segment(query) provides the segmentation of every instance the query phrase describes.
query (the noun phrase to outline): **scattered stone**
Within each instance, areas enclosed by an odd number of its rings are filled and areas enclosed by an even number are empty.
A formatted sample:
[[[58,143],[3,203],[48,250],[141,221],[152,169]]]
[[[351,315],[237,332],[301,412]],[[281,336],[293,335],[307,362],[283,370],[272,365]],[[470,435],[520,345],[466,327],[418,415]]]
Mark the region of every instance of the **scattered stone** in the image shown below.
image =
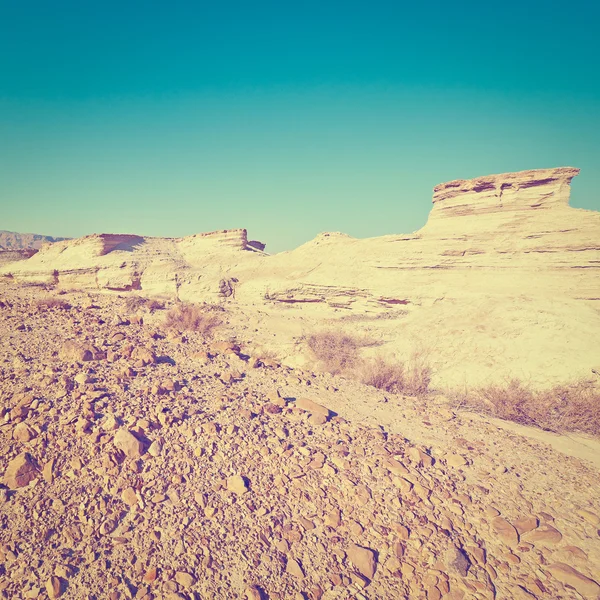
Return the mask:
[[[94,309],[84,310],[74,301],[72,311],[39,311],[29,320],[19,304],[0,312],[0,326],[7,326],[7,346],[0,349],[0,476],[14,479],[12,491],[0,484],[0,598],[51,599],[57,583],[62,597],[144,600],[199,597],[259,600],[268,598],[300,600],[415,598],[446,600],[501,597],[528,598],[597,597],[597,484],[590,466],[561,455],[531,439],[513,436],[467,411],[452,420],[427,399],[403,398],[324,374],[285,368],[251,368],[245,347],[254,348],[250,328],[244,330],[244,354],[230,350],[213,355],[204,332],[189,330],[172,338],[161,333],[162,313],[149,313],[146,326],[112,325],[114,315],[123,314],[129,291],[98,297]],[[94,353],[94,369],[55,357],[62,331]],[[352,403],[362,418],[347,420],[324,408],[321,412],[301,407],[304,394],[334,408]],[[236,326],[233,300],[224,307],[203,307]],[[43,469],[30,456],[31,468],[12,461],[28,443]],[[424,444],[414,447],[406,439],[414,423]],[[130,285],[129,262],[113,285]],[[21,290],[29,305],[37,292],[34,286]],[[367,416],[362,400],[375,411]],[[118,260],[118,251],[105,260]]]
[[[232,492],[238,495],[244,495],[248,490],[246,480],[241,476],[235,475],[227,478],[227,489]]]
[[[434,459],[428,454],[420,449],[416,447],[411,447],[408,452],[408,454],[412,461],[419,466],[426,466],[428,467],[434,465]]]
[[[306,398],[298,398],[295,402],[295,406],[300,409],[304,410],[308,412],[319,414],[325,416],[326,418],[330,416],[330,411],[325,407],[317,403],[310,399]]]
[[[467,465],[467,461],[462,455],[451,453],[453,454],[447,454],[445,457],[446,462],[449,466],[458,468]]]
[[[336,508],[327,514],[324,519],[324,524],[330,527],[335,528],[339,527],[341,524],[341,514],[340,510]]]
[[[470,562],[467,556],[463,550],[452,545],[448,550],[446,557],[446,564],[448,564],[450,568],[457,572],[462,577],[466,577],[470,566]]]
[[[133,487],[129,487],[122,491],[121,497],[124,502],[128,505],[132,507],[138,505],[138,498]]]
[[[64,342],[59,352],[59,359],[70,362],[84,362],[93,360],[93,354],[92,350],[72,340]]]
[[[63,583],[59,577],[53,576],[46,581],[45,587],[48,595],[51,600],[58,598],[64,593],[64,587]]]
[[[562,534],[555,528],[549,525],[543,525],[538,528],[525,534],[522,538],[526,541],[533,544],[538,544],[551,545],[558,544],[562,539]]]
[[[246,588],[246,600],[263,600],[263,596],[260,590],[257,586],[250,586]]]
[[[593,526],[597,526],[600,525],[600,516],[592,512],[585,509],[579,509],[575,512],[582,518]]]
[[[152,456],[157,457],[162,453],[163,444],[160,440],[156,440],[154,441],[153,441],[148,449],[148,453]]]
[[[13,439],[25,443],[30,441],[36,437],[37,433],[30,427],[26,423],[22,422],[16,425],[13,431]]]
[[[592,598],[596,599],[600,594],[600,585],[582,574],[572,567],[564,563],[555,563],[548,566],[547,569],[557,580],[564,584],[572,586],[579,593],[585,598]]]
[[[377,567],[377,561],[375,552],[371,549],[362,547],[355,544],[351,544],[347,552],[348,557],[350,560],[358,570],[360,574],[370,580],[373,578]]]
[[[506,520],[499,516],[492,519],[492,526],[498,537],[502,542],[511,547],[513,547],[517,545],[519,541],[519,536],[517,530]]]
[[[291,574],[298,578],[304,578],[305,576],[304,570],[298,561],[292,558],[287,559],[286,572]]]
[[[55,462],[54,459],[50,459],[44,466],[42,470],[42,475],[45,481],[49,484],[53,483],[54,475],[54,466]]]
[[[194,584],[196,582],[196,578],[192,575],[186,572],[176,572],[175,576],[175,580],[182,586],[187,589],[191,588]]]
[[[528,517],[523,517],[518,519],[513,522],[513,525],[517,531],[520,536],[529,532],[537,528],[539,524],[538,518],[531,516]]]
[[[144,453],[144,444],[130,431],[126,429],[120,429],[116,434],[114,438],[114,445],[125,453],[128,458],[135,459],[140,458]]]
[[[4,482],[9,489],[13,490],[25,486],[38,477],[39,472],[30,454],[26,452],[20,454],[9,463],[4,475]]]

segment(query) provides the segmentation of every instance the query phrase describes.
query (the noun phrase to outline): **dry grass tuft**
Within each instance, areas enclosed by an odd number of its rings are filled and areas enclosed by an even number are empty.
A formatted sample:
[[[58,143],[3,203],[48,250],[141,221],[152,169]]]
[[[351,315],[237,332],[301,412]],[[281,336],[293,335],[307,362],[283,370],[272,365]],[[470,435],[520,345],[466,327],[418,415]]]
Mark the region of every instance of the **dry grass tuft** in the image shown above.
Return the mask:
[[[151,313],[153,313],[159,310],[164,310],[165,308],[165,302],[159,301],[155,299],[151,299],[149,300],[148,300],[145,306]]]
[[[420,356],[415,354],[408,362],[404,363],[396,360],[391,362],[380,356],[370,359],[363,359],[360,355],[360,348],[374,344],[371,340],[360,338],[336,331],[316,332],[307,337],[307,342],[316,359],[320,362],[323,369],[333,374],[340,374],[350,378],[357,379],[366,384],[393,393],[402,393],[415,396],[426,394],[429,388],[431,377],[431,370]]]
[[[165,303],[154,299],[149,299],[136,295],[131,295],[126,298],[125,305],[126,310],[131,313],[135,313],[142,308],[146,308],[151,313],[165,308]]]
[[[132,313],[136,312],[146,304],[146,299],[140,296],[136,295],[130,295],[125,300],[125,308],[127,312]]]
[[[324,331],[311,334],[306,339],[309,348],[325,370],[333,374],[340,374],[354,368],[359,361],[359,350],[362,345],[358,338],[336,331]]]
[[[35,303],[35,307],[38,309],[52,309],[67,310],[71,309],[71,305],[65,300],[49,296],[44,298],[38,299]]]
[[[180,303],[168,312],[165,319],[165,327],[181,331],[193,331],[201,333],[204,337],[210,337],[214,334],[214,330],[222,324],[221,319],[216,315],[206,311],[196,305],[184,303]]]
[[[579,432],[600,435],[600,389],[594,382],[582,380],[569,385],[560,385],[547,390],[536,391],[518,380],[513,380],[504,386],[488,386],[463,395],[461,402],[463,407],[521,424],[536,426],[543,429],[558,432]]]
[[[414,357],[407,363],[396,361],[391,362],[380,356],[375,358],[362,361],[359,371],[361,381],[366,384],[391,393],[399,393],[414,396],[420,396],[428,393],[432,373],[431,368]]]

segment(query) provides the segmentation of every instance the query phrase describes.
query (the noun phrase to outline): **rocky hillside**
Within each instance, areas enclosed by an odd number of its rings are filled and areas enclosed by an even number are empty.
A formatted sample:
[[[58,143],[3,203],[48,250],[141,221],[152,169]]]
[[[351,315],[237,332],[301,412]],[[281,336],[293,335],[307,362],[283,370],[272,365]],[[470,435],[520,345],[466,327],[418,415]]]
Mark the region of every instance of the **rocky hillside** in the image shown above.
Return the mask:
[[[600,213],[569,207],[570,181],[579,171],[571,167],[512,173],[451,182],[435,187],[431,214],[426,225],[416,233],[358,240],[342,234],[325,233],[293,251],[269,256],[247,240],[246,230],[218,232],[179,239],[144,238],[136,236],[99,235],[52,244],[28,260],[0,270],[23,282],[52,282],[61,286],[111,292],[131,290],[147,295],[219,303],[238,308],[241,323],[260,324],[265,343],[276,335],[277,351],[289,365],[308,365],[308,357],[301,347],[303,336],[314,329],[351,327],[353,332],[373,339],[372,350],[409,360],[415,353],[431,362],[436,386],[484,384],[516,377],[542,385],[589,377],[592,369],[599,369],[597,343],[600,336],[600,280],[596,274],[600,263]]]
[[[387,599],[600,598],[600,512],[597,468],[486,422],[475,422],[444,402],[423,404],[416,398],[393,396],[330,376],[282,367],[252,351],[254,341],[225,323],[213,339],[165,327],[165,311],[141,303],[134,313],[126,298],[72,293],[48,297],[49,291],[6,280],[0,283],[0,588],[2,598],[175,599]],[[376,424],[348,415],[364,403],[371,418],[395,415]]]

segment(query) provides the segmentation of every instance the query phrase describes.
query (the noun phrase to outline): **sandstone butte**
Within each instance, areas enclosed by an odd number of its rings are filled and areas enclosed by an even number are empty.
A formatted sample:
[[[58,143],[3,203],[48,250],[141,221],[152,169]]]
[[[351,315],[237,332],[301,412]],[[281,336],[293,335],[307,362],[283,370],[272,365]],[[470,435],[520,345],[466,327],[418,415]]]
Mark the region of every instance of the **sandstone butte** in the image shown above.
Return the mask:
[[[599,367],[600,303],[600,213],[569,207],[570,183],[580,170],[568,167],[502,174],[448,182],[434,187],[433,206],[425,227],[411,234],[358,239],[339,233],[325,233],[292,251],[269,256],[261,243],[248,241],[245,229],[200,234],[178,239],[150,238],[133,235],[100,234],[48,244],[29,259],[3,265],[0,274],[11,274],[17,282],[55,283],[60,287],[176,298],[183,301],[220,303],[237,311],[241,323],[261,322],[259,335],[290,366],[306,366],[308,357],[297,349],[305,333],[331,326],[366,334],[377,341],[376,348],[364,352],[384,352],[405,360],[416,355],[432,366],[437,387],[503,382],[513,377],[544,386],[590,376],[591,370]]]

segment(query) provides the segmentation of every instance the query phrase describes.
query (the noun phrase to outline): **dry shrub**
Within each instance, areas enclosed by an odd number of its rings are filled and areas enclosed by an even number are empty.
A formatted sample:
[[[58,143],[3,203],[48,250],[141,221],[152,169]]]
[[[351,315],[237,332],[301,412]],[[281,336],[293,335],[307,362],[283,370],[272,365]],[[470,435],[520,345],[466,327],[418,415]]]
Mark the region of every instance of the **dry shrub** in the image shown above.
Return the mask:
[[[399,393],[404,387],[405,372],[403,363],[399,362],[392,363],[388,362],[382,357],[378,357],[364,361],[360,370],[360,377],[362,382],[367,385],[392,393]]]
[[[131,295],[126,298],[125,303],[125,308],[127,312],[132,313],[136,312],[146,304],[146,299],[140,296],[136,295]]]
[[[556,386],[550,389],[537,391],[517,380],[513,380],[504,386],[495,385],[478,389],[462,398],[464,406],[494,416],[526,425],[532,425],[547,430],[559,432],[571,431],[600,435],[600,390],[597,385],[589,381],[579,381],[572,384]]]
[[[62,299],[51,297],[47,297],[39,299],[35,302],[36,308],[41,309],[52,309],[67,310],[71,309],[71,305],[66,301]]]
[[[128,312],[132,313],[136,312],[142,308],[146,308],[149,312],[153,313],[157,310],[161,310],[165,308],[165,303],[154,299],[149,299],[136,295],[131,295],[126,298],[125,303],[125,307]]]
[[[311,334],[306,339],[308,345],[315,357],[321,364],[325,370],[333,374],[339,374],[355,367],[359,360],[359,350],[362,345],[358,338],[336,331],[324,331]]]
[[[380,356],[370,359],[364,359],[360,357],[360,348],[374,344],[371,340],[350,335],[337,331],[326,331],[315,333],[307,337],[307,342],[314,355],[325,370],[333,374],[340,374],[349,378],[358,379],[366,384],[391,393],[402,393],[415,396],[422,395],[428,392],[431,377],[431,369],[425,362],[422,355],[415,354],[406,363],[396,360],[390,361]]]
[[[152,313],[158,310],[164,310],[165,308],[165,303],[154,299],[150,300],[149,299],[147,303],[146,304],[146,308]]]
[[[279,357],[277,353],[270,349],[266,349],[263,347],[259,347],[250,352],[251,355],[263,362],[276,363],[280,361]]]
[[[362,361],[359,370],[360,378],[363,383],[391,393],[401,393],[413,396],[425,395],[428,391],[431,379],[431,368],[414,357],[407,363],[395,360],[391,362],[380,356]]]
[[[205,311],[196,305],[184,303],[180,303],[168,312],[165,319],[165,326],[179,331],[195,331],[200,333],[206,337],[211,337],[217,327],[221,325],[222,321],[217,315]]]

